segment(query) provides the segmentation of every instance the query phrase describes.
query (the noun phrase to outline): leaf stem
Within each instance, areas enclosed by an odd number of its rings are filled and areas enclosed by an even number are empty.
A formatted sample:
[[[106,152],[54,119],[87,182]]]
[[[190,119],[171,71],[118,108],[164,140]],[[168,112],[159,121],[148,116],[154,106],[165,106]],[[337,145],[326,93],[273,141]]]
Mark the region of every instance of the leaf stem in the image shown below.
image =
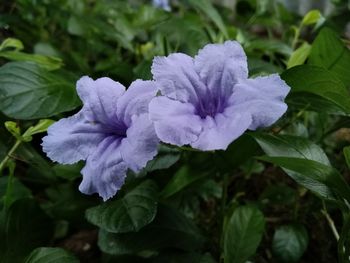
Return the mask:
[[[0,174],[2,171],[5,167],[7,163],[11,157],[11,156],[16,150],[18,148],[22,141],[20,140],[16,140],[15,144],[13,146],[9,151],[8,153],[2,161],[1,160],[0,167]]]

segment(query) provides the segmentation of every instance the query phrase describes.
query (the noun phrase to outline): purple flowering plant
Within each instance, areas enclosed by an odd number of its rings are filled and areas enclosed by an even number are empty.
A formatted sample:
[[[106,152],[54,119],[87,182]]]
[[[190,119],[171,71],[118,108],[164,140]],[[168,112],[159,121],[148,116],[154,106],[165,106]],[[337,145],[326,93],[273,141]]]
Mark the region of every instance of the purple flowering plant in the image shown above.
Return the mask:
[[[79,0],[41,1],[23,0],[1,4],[1,35],[6,38],[0,41],[0,118],[5,124],[0,129],[0,263],[64,262],[109,263],[115,262],[178,263],[248,263],[347,262],[350,257],[350,189],[349,185],[350,149],[349,143],[350,87],[350,53],[345,24],[349,13],[346,1],[333,1],[327,8],[296,14],[282,1],[171,0],[83,1]]]
[[[254,130],[260,127],[268,127],[278,120],[287,110],[284,100],[290,90],[289,86],[276,74],[254,78],[248,78],[247,58],[241,45],[235,41],[227,41],[222,44],[208,44],[193,58],[183,53],[175,53],[168,56],[154,58],[152,69],[154,81],[136,80],[126,91],[124,86],[108,78],[101,78],[94,81],[88,77],[82,77],[77,83],[77,92],[83,103],[82,109],[72,117],[62,119],[49,127],[47,136],[43,138],[43,150],[51,160],[64,164],[70,164],[86,159],[86,164],[82,171],[83,179],[79,187],[80,192],[87,194],[97,193],[105,200],[113,197],[122,186],[128,169],[137,173],[151,160],[156,156],[159,141],[178,146],[189,145],[196,149],[204,151],[223,150],[247,130]],[[159,90],[162,95],[156,95]]]

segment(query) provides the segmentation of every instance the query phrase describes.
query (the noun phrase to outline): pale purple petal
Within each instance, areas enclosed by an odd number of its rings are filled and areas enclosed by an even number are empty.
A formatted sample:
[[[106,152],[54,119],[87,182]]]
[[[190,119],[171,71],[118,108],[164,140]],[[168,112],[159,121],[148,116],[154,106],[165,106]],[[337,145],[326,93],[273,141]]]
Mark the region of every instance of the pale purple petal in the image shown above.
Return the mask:
[[[64,118],[55,123],[48,128],[48,135],[43,138],[42,147],[47,156],[54,161],[64,164],[71,164],[77,162],[77,161],[86,159],[88,155],[94,151],[98,144],[102,141],[105,136],[103,133],[103,128],[100,124],[91,122],[85,118],[82,111],[68,118]]]
[[[230,99],[231,111],[236,112],[246,112],[251,114],[252,119],[252,123],[248,129],[254,130],[259,127],[266,127],[271,125],[279,119],[287,110],[287,106],[284,100],[291,88],[276,74],[272,75],[263,77],[259,77],[252,79],[248,79],[236,85]]]
[[[114,196],[124,183],[127,169],[127,165],[123,160],[119,149],[120,147],[120,140],[116,140],[114,136],[111,136],[104,139],[87,159],[85,167],[81,171],[83,175],[83,180],[78,188],[82,193],[89,194],[98,193],[102,197],[104,201]]]
[[[123,159],[127,164],[129,168],[136,172],[140,171],[143,167],[145,167],[148,161],[152,160],[157,153],[157,149],[159,142],[159,140],[155,132],[153,124],[149,119],[148,114],[141,114],[143,115],[133,117],[131,126],[127,129],[127,137],[123,139],[121,145],[120,149],[121,155]]]
[[[234,85],[240,80],[247,79],[248,75],[247,57],[246,56],[243,49],[239,43],[235,41],[227,41],[223,44],[209,44],[199,51],[197,56],[194,59],[195,70],[199,75],[201,79],[208,89],[208,96],[215,100],[215,97],[226,97],[231,95]]]
[[[137,115],[144,114],[142,113],[148,112],[148,106],[152,98],[154,98],[158,90],[154,81],[149,81],[135,80],[130,86],[124,94],[118,99],[117,114],[120,119],[123,120],[126,125],[130,125],[132,116]]]
[[[194,148],[199,149],[204,151],[215,150],[225,150],[229,144],[243,134],[244,131],[250,126],[251,122],[251,117],[247,114],[237,112],[230,115],[223,113],[217,114],[214,118],[210,116],[203,120],[203,131],[200,135],[197,141],[194,142],[190,145]]]
[[[189,103],[182,103],[182,102],[170,99],[164,96],[153,98],[149,106],[150,119],[154,122],[156,132],[161,141],[181,146],[184,145],[189,144],[197,140],[199,135],[202,130],[201,119],[196,113],[195,107]]]
[[[119,83],[112,80],[112,79],[104,77],[105,78],[100,78],[94,81],[94,80],[84,75],[77,83],[77,91],[79,96],[83,102],[85,110],[90,114],[85,115],[90,119],[106,124],[113,122],[116,118],[117,100],[123,95],[125,91],[125,87]]]
[[[193,58],[187,55],[180,53],[175,53],[165,57],[155,57],[152,66],[152,71],[153,77],[157,84],[162,94],[170,98],[184,102],[189,102],[196,104],[200,101],[201,97],[205,96],[206,88],[200,80],[198,75],[194,68]]]

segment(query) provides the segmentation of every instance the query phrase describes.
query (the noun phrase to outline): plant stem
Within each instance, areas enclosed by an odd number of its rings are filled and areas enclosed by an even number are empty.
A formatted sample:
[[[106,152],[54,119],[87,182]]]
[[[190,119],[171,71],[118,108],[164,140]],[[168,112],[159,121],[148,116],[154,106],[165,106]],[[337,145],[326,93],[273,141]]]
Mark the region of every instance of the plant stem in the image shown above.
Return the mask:
[[[323,203],[323,210],[321,210],[322,214],[325,216],[328,223],[337,241],[339,240],[339,234],[335,226],[334,222],[328,213],[327,210],[324,200]]]
[[[5,157],[1,162],[0,165],[0,173],[1,173],[11,156],[16,150],[21,143],[21,141],[20,140],[16,140],[15,144],[13,146],[9,151],[7,155]]]

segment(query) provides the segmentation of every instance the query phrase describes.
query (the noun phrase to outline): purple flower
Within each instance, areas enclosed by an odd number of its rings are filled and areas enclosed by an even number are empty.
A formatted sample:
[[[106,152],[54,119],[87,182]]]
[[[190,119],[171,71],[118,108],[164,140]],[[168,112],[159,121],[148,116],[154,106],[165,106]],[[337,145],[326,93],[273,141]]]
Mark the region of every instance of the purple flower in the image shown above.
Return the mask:
[[[152,3],[154,7],[160,8],[166,11],[171,11],[171,8],[169,4],[169,0],[152,0]]]
[[[264,77],[248,78],[247,58],[240,44],[235,41],[228,41],[223,44],[207,44],[194,58],[181,53],[172,54],[166,57],[156,57],[153,62],[152,69],[152,74],[163,96],[158,96],[152,100],[149,107],[150,117],[154,123],[157,136],[164,142],[180,146],[188,144],[195,148],[202,150],[209,150],[226,149],[231,142],[241,135],[244,131],[269,126],[278,120],[288,110],[284,100],[290,89],[282,79],[276,74]]]
[[[128,168],[136,172],[143,168],[156,154],[159,141],[155,133],[153,123],[149,120],[148,105],[150,101],[156,94],[157,90],[154,82],[137,80],[126,91],[123,85],[108,78],[100,78],[95,81],[85,75],[77,83],[77,92],[84,105],[78,113],[68,118],[62,119],[49,127],[47,136],[43,138],[43,149],[51,159],[63,164],[71,164],[81,160],[86,160],[86,166],[82,169],[83,179],[79,187],[80,191],[86,194],[98,193],[105,201],[116,194],[123,184]]]

